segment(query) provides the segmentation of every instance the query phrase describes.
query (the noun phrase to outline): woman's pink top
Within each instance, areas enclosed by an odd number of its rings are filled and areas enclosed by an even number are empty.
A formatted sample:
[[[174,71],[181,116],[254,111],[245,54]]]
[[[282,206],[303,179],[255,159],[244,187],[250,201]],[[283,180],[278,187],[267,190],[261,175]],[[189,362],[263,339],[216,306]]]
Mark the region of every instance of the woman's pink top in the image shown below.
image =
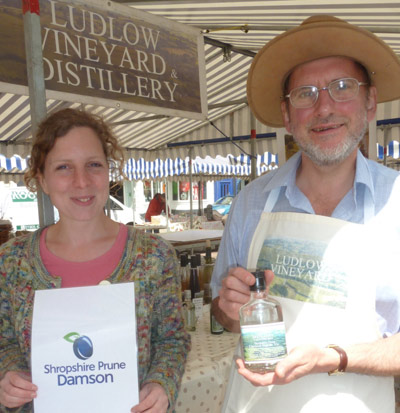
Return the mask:
[[[120,224],[119,232],[116,240],[111,248],[105,254],[90,261],[80,262],[67,261],[55,255],[48,250],[45,240],[48,228],[45,228],[41,235],[40,242],[40,253],[44,264],[48,272],[53,276],[62,277],[61,287],[73,287],[97,285],[101,281],[107,278],[113,272],[120,260],[123,253],[127,238],[128,232],[128,228],[124,225]]]

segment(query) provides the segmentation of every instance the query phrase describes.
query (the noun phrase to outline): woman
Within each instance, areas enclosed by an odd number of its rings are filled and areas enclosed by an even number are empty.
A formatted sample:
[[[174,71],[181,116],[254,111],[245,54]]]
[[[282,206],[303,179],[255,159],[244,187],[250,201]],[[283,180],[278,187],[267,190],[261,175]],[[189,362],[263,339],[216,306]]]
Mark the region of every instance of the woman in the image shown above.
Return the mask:
[[[30,381],[30,337],[34,290],[41,289],[94,285],[104,280],[114,283],[135,281],[139,361],[140,403],[132,408],[132,412],[160,413],[173,411],[187,354],[190,349],[190,338],[185,331],[181,316],[180,289],[177,264],[173,248],[158,237],[115,222],[105,215],[104,208],[109,195],[109,180],[110,168],[122,175],[123,159],[122,152],[109,128],[101,119],[79,110],[65,109],[51,115],[41,123],[35,140],[25,181],[28,188],[35,190],[40,186],[58,210],[60,219],[57,223],[3,244],[0,251],[0,403],[7,408],[19,408],[18,412],[32,412],[32,399],[36,396],[37,387]]]
[[[147,222],[151,222],[151,217],[154,216],[160,215],[162,212],[166,212],[166,208],[165,195],[166,194],[156,193],[153,198],[150,202],[147,210],[145,216],[145,221]]]

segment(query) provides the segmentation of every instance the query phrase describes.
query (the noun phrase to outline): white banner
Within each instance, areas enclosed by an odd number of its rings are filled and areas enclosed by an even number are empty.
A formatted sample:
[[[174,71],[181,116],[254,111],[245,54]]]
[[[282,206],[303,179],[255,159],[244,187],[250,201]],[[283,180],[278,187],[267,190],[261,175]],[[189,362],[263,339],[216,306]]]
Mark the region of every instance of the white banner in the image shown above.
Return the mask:
[[[34,402],[35,413],[86,413],[90,412],[103,413],[125,413],[138,403],[139,397],[134,283],[121,284],[36,291],[35,296],[32,327],[32,380],[38,387],[38,396]]]

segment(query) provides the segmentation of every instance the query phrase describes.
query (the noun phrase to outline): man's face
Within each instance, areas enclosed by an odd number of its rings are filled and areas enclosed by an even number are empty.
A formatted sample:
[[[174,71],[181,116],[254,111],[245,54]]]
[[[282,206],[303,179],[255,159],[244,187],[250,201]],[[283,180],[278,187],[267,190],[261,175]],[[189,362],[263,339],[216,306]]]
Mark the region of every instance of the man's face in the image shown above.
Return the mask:
[[[294,137],[299,146],[310,159],[318,165],[333,165],[341,162],[354,152],[368,127],[368,122],[373,119],[376,111],[376,87],[360,86],[358,95],[352,100],[344,102],[337,102],[332,99],[327,90],[320,91],[317,102],[311,108],[299,109],[294,108],[289,101],[282,102],[281,106],[286,128]],[[299,86],[310,85],[320,88],[325,87],[332,81],[343,78],[354,78],[361,82],[367,81],[363,72],[352,60],[341,57],[330,57],[313,61],[297,67],[290,76],[288,92]]]

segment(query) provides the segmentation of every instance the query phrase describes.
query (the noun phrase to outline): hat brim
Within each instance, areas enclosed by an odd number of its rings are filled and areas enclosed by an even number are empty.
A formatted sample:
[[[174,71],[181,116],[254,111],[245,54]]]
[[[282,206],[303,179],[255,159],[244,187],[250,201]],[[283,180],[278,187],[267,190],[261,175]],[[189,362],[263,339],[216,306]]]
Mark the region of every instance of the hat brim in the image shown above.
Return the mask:
[[[362,64],[368,71],[373,84],[377,87],[377,99],[378,103],[389,101],[400,98],[400,61],[391,48],[376,36],[368,31],[338,19],[327,16],[327,20],[320,20],[301,25],[278,36],[265,45],[256,55],[249,70],[247,85],[247,94],[250,107],[257,119],[267,125],[274,127],[284,127],[280,106],[283,83],[289,72],[298,65],[321,58],[333,56],[342,56],[350,58]]]

